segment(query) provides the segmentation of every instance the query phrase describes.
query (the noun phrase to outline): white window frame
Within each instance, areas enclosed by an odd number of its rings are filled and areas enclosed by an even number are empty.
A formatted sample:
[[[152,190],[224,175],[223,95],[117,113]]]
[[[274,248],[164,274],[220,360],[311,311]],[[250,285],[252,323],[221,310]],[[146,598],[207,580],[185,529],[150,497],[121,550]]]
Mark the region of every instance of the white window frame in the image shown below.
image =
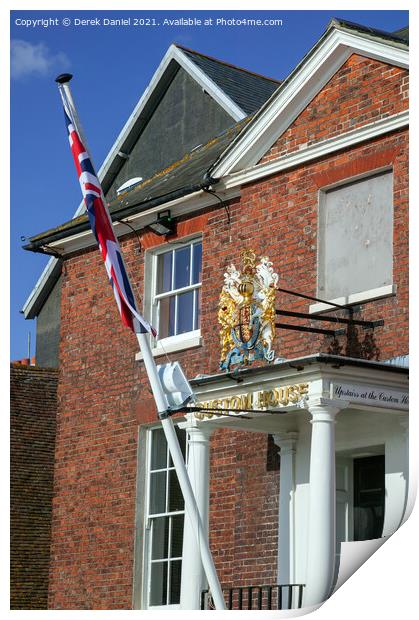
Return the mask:
[[[155,605],[150,605],[149,602],[151,590],[151,564],[161,562],[161,560],[152,560],[151,555],[153,538],[153,519],[160,517],[185,515],[185,508],[181,511],[176,511],[157,513],[150,515],[150,488],[151,472],[166,471],[166,499],[165,503],[167,506],[167,495],[169,491],[167,481],[169,476],[167,472],[175,470],[174,466],[169,467],[170,457],[168,455],[167,466],[161,469],[151,469],[152,443],[152,432],[161,429],[161,425],[157,425],[147,428],[146,449],[146,466],[145,489],[145,500],[144,507],[145,517],[143,557],[143,582],[142,586],[143,590],[142,597],[143,604],[142,609],[161,611],[180,609],[180,602],[177,604]],[[168,549],[169,557],[167,558],[168,562],[173,561],[183,560],[183,556],[170,558],[171,533],[171,529],[169,530]],[[185,446],[185,455],[187,461],[188,453],[188,442],[186,437]],[[170,580],[168,569],[167,592],[169,592]]]
[[[174,295],[174,289],[166,293],[156,294],[157,282],[157,273],[158,257],[164,253],[192,245],[194,243],[203,242],[202,235],[195,234],[185,238],[173,244],[165,244],[156,248],[153,248],[145,252],[145,276],[146,287],[144,299],[145,315],[151,317],[151,322],[158,330],[159,322],[156,300]],[[155,338],[151,338],[152,356],[158,356],[177,351],[196,347],[202,345],[201,331],[200,327],[197,329],[161,339]],[[197,290],[202,288],[202,281],[179,289],[175,289],[177,294],[184,292]],[[137,360],[144,359],[140,351],[136,356]]]
[[[320,245],[321,241],[320,236],[320,211],[324,202],[326,193],[331,190],[343,186],[384,173],[390,173],[394,174],[393,166],[385,166],[343,179],[337,182],[321,188],[318,193],[318,205],[317,224],[318,228],[317,235],[317,278],[316,291],[317,297],[323,297],[319,291],[320,281]],[[397,286],[393,283],[384,286],[355,293],[340,297],[326,300],[332,303],[340,305],[356,304],[396,295],[397,291]],[[319,302],[309,305],[309,313],[314,314],[333,310],[333,306],[322,302]],[[393,221],[393,231],[394,229],[394,219]]]

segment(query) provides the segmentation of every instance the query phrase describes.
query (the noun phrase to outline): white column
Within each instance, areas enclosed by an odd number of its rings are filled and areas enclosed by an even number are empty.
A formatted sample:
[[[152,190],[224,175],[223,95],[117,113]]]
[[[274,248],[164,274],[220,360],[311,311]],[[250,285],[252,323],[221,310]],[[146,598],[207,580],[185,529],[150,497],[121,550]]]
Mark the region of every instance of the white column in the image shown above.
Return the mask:
[[[282,435],[273,435],[274,443],[280,447],[280,470],[278,532],[278,550],[277,583],[282,584],[289,584],[294,582],[294,512],[295,504],[294,500],[295,482],[295,460],[296,444],[298,437],[298,432],[288,432]]]
[[[308,401],[308,408],[312,417],[312,429],[310,463],[309,505],[308,518],[308,538],[306,584],[304,592],[304,606],[318,605],[326,600],[330,593],[334,575],[336,535],[336,498],[335,475],[335,417],[339,410],[345,407],[348,403],[326,399],[322,397]]]
[[[209,439],[213,429],[206,423],[198,425],[193,416],[189,414],[188,421],[180,425],[187,431],[188,451],[188,462],[187,469],[203,526],[203,531],[198,534],[208,540],[209,490]],[[201,559],[200,551],[192,524],[187,514],[185,514],[183,545],[183,551],[180,606],[184,610],[200,610],[201,604],[201,592],[208,587]]]
[[[404,471],[405,493],[403,510],[401,519],[398,527],[400,527],[403,523],[410,515],[408,503],[409,497],[409,477],[410,473],[409,450],[409,416],[407,413],[400,421],[403,431],[403,438],[405,459],[404,460]]]
[[[295,545],[294,547],[295,520],[294,516],[295,512],[295,460],[296,444],[298,437],[298,432],[288,432],[283,435],[273,435],[274,441],[280,448],[279,514],[278,517],[278,547],[277,570],[277,584],[290,584],[294,583],[294,563]],[[283,600],[284,608],[287,609],[288,605],[288,589],[283,591]]]
[[[406,507],[408,488],[408,416],[404,414],[399,421],[402,430],[393,432],[385,444],[385,514],[382,536],[387,537],[392,535],[402,523]]]

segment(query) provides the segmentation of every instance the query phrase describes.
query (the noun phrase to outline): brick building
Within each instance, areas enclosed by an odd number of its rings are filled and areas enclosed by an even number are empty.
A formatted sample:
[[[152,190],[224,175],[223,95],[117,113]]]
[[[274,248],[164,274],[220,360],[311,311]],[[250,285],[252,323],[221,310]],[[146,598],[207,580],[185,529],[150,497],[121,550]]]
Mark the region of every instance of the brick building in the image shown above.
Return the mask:
[[[10,457],[11,471],[11,542],[10,546],[11,568],[11,609],[46,609],[48,598],[48,581],[50,558],[52,497],[53,491],[54,457],[58,374],[56,370],[18,363],[12,363],[11,368],[11,421],[10,425],[11,445]]]
[[[317,604],[328,596],[339,569],[340,542],[389,536],[402,521],[407,489],[407,353],[408,52],[406,32],[384,33],[333,19],[323,36],[281,84],[178,46],[171,46],[145,93],[101,168],[100,175],[129,272],[144,313],[158,327],[159,337],[152,342],[153,355],[164,364],[166,354],[180,362],[200,402],[234,411],[234,402],[250,403],[256,412],[248,416],[177,415],[176,423],[204,520],[209,519],[209,540],[220,580],[234,606],[250,604],[234,587],[301,584],[290,591],[273,588],[254,589],[252,606],[284,605]],[[106,274],[81,208],[72,221],[31,238],[26,249],[54,254],[25,308],[27,318],[53,313],[60,371],[55,462],[49,601],[51,609],[98,609],[199,608],[206,585],[196,545],[156,413],[137,343],[120,323]],[[219,300],[226,269],[233,263],[240,269],[243,248],[268,257],[279,276],[276,306],[287,317],[275,331],[275,362],[258,361],[233,373],[220,371]],[[140,157],[149,142],[163,145],[149,164]],[[193,114],[185,112],[179,101],[187,92],[193,100]],[[149,227],[158,221],[174,229],[165,236]],[[321,329],[323,333],[291,329],[283,323]]]

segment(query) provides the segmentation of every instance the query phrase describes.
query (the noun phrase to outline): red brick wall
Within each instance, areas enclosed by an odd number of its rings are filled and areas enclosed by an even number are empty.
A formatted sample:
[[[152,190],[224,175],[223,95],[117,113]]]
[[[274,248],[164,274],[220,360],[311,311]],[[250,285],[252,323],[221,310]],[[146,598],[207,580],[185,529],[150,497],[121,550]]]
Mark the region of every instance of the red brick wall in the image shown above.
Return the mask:
[[[214,433],[211,439],[210,541],[220,582],[227,587],[275,583],[277,558],[278,528],[279,462],[278,450],[271,438],[265,434],[240,432],[224,429]]]
[[[136,339],[121,324],[98,251],[83,251],[67,260],[63,277],[61,355],[52,552],[49,607],[54,608],[114,609],[131,607],[135,504],[136,454],[138,424],[153,419],[153,407],[142,363],[135,363]],[[385,318],[385,326],[375,332],[375,357],[383,359],[407,352],[407,132],[399,131],[244,187],[241,198],[230,203],[231,226],[222,207],[217,206],[178,226],[178,237],[201,230],[203,234],[202,329],[204,346],[175,355],[189,376],[218,371],[219,353],[218,299],[226,266],[233,261],[238,268],[241,248],[249,247],[271,259],[280,275],[280,286],[316,295],[317,210],[319,188],[332,177],[336,180],[381,166],[384,159],[394,169],[394,278],[398,296],[366,304],[359,315],[366,319]],[[274,460],[266,436],[221,430],[211,439],[211,541],[221,581],[227,585],[276,581],[278,470],[265,464]],[[274,346],[278,355],[292,357],[330,349],[330,338],[281,331]],[[127,236],[122,244],[129,272],[138,294],[142,296],[143,258],[136,238]],[[307,312],[308,302],[278,293],[279,305]],[[141,238],[146,249],[163,241],[149,232]],[[375,72],[374,92],[389,81],[385,72],[380,80]],[[369,61],[353,56],[345,67],[362,66]],[[341,353],[348,352],[346,338],[340,337]],[[400,111],[398,98],[386,113]],[[366,332],[359,330],[357,338],[365,346]],[[333,88],[340,94],[343,87],[337,79]],[[397,68],[393,76],[402,77]]]
[[[241,200],[230,207],[232,244],[228,244],[229,232],[219,232],[223,214],[218,211],[208,220],[209,229],[205,244],[212,249],[205,256],[204,282],[208,285],[203,304],[202,323],[206,341],[217,342],[219,327],[214,316],[224,269],[230,263],[240,264],[240,249],[245,246],[251,247],[259,254],[269,257],[280,277],[279,284],[281,288],[300,291],[316,297],[318,195],[319,187],[333,181],[343,180],[349,176],[382,167],[384,160],[392,165],[394,174],[394,200],[393,281],[397,288],[397,296],[365,304],[356,318],[372,319],[384,318],[385,326],[375,331],[374,340],[377,351],[373,358],[384,359],[408,352],[407,322],[408,196],[407,131],[399,131],[340,153],[248,185],[242,191]],[[318,351],[328,352],[331,342],[327,337],[281,330],[277,332],[275,349],[278,355],[294,357]],[[277,303],[284,308],[306,312],[310,302],[278,292]],[[210,350],[210,371],[215,372],[220,352],[216,346]],[[361,328],[356,331],[358,340],[366,346],[365,339],[368,334]],[[339,337],[340,352],[346,352],[348,344],[346,337]],[[218,276],[218,287],[214,282]],[[331,326],[324,322],[326,328]]]
[[[10,456],[11,474],[11,515],[10,519],[11,537],[10,549],[11,565],[11,609],[47,609],[48,571],[50,555],[52,494],[53,490],[54,452],[57,401],[57,370],[12,364],[11,369],[11,417],[10,426],[11,448]]]
[[[337,72],[297,118],[290,127],[261,159],[261,162],[266,162],[314,143],[338,136],[343,133],[408,109],[408,89],[409,75],[407,70],[387,65],[381,62],[353,54]]]

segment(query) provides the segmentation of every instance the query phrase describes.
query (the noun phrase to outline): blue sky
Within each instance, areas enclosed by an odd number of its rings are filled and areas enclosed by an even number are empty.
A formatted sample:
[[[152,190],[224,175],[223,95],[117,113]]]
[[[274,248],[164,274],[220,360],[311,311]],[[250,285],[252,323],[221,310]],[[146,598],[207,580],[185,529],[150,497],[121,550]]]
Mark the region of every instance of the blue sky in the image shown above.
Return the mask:
[[[285,78],[320,36],[332,16],[340,17],[372,27],[393,31],[408,24],[408,11],[205,11],[15,11],[11,13],[11,241],[11,360],[27,356],[28,332],[32,334],[32,356],[35,349],[35,321],[25,321],[20,311],[47,262],[47,257],[23,251],[21,237],[27,237],[57,225],[71,218],[80,202],[81,196],[67,140],[59,97],[54,78],[64,70],[74,74],[72,84],[73,94],[95,164],[99,167],[150,80],[170,44],[176,42],[256,72],[279,79]],[[210,18],[225,17],[279,18],[283,20],[283,27],[185,26],[133,26],[128,27],[74,26],[74,19],[99,18],[154,18],[160,22],[163,15],[169,19],[184,17]],[[58,25],[28,27],[16,24],[16,20],[42,19],[58,20]],[[67,27],[61,24],[62,18],[69,18],[73,24]]]

